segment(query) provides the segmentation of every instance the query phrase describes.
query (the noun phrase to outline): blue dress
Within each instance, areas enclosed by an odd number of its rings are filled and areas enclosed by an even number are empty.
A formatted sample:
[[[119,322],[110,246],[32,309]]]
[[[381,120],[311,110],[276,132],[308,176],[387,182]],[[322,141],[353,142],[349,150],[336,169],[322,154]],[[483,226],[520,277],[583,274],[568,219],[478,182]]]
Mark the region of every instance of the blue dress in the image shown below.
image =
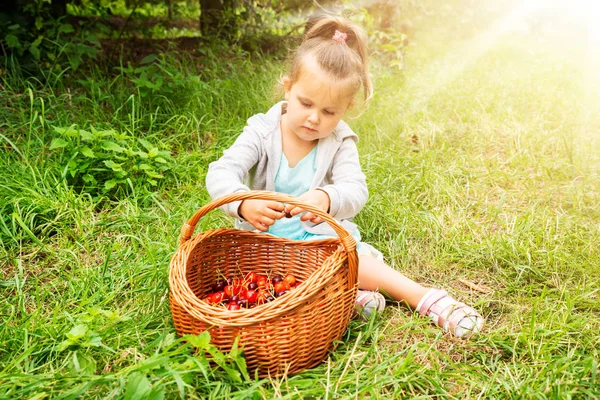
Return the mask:
[[[274,181],[275,190],[281,193],[285,193],[294,196],[299,196],[310,190],[310,185],[316,170],[316,160],[317,146],[315,146],[310,153],[300,160],[296,166],[291,168],[284,153],[282,152],[279,168]],[[305,231],[300,220],[302,213],[290,218],[282,218],[278,220],[268,229],[267,233],[280,237],[295,240],[317,240],[331,238],[331,236],[313,234]],[[378,258],[380,253],[371,246],[365,243],[360,242],[361,238],[357,229],[353,236],[357,242],[357,251],[359,255],[366,254],[372,254]]]
[[[283,152],[282,153],[278,171],[275,178],[274,184],[276,192],[288,194],[294,196],[299,196],[310,190],[310,185],[316,170],[316,162],[317,145],[305,157],[301,159],[295,167],[290,168],[289,163]],[[302,214],[299,214],[291,218],[283,218],[277,221],[269,228],[268,233],[281,237],[293,240],[308,240],[314,236],[318,236],[305,231],[301,224],[300,218]]]

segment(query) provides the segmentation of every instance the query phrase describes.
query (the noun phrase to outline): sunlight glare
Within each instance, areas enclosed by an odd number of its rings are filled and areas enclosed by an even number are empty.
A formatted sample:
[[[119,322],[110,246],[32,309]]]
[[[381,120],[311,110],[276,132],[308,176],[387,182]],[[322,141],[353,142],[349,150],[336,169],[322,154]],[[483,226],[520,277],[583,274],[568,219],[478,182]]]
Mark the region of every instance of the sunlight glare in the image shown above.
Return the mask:
[[[584,33],[584,37],[581,37],[582,44],[585,46],[584,65],[583,64],[585,78],[587,95],[591,97],[596,97],[596,100],[600,99],[600,2],[597,0],[572,0],[568,3],[563,1],[555,0],[550,2],[550,6],[560,12],[564,19],[576,25],[580,26]]]
[[[447,66],[440,71],[439,66],[433,64],[421,74],[421,79],[413,84],[419,87],[414,93],[421,93],[420,97],[414,99],[408,112],[408,116],[421,109],[429,99],[463,73],[466,68],[474,64],[478,59],[492,48],[501,37],[512,32],[527,29],[525,18],[541,6],[534,0],[525,0],[518,6],[506,11],[496,22],[492,23],[488,29],[457,48],[452,49],[440,62]]]
[[[473,64],[496,44],[501,37],[513,33],[545,36],[558,53],[566,49],[582,48],[583,52],[583,70],[588,98],[600,101],[600,0],[572,0],[568,2],[561,0],[523,0],[508,10],[486,30],[458,48],[454,48],[439,61],[445,66],[440,73],[439,65],[433,65],[428,69],[423,70],[419,80],[413,82],[419,89],[413,92],[422,94],[411,105],[408,115],[420,110],[429,99],[463,73],[466,68]],[[567,50],[561,57],[569,57]]]

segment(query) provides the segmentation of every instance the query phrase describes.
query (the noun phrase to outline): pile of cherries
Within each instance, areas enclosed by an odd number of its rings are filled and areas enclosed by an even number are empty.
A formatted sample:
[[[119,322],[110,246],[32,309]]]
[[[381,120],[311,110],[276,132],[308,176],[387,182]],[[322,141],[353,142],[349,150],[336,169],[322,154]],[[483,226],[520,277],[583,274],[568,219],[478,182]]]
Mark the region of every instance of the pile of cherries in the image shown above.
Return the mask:
[[[258,305],[275,300],[275,298],[281,297],[301,284],[292,274],[282,275],[274,275],[269,277],[265,275],[250,272],[242,278],[234,277],[225,278],[225,281],[218,281],[212,286],[213,291],[204,298],[204,301],[212,305],[221,305],[230,310],[238,310],[241,308],[252,308]]]

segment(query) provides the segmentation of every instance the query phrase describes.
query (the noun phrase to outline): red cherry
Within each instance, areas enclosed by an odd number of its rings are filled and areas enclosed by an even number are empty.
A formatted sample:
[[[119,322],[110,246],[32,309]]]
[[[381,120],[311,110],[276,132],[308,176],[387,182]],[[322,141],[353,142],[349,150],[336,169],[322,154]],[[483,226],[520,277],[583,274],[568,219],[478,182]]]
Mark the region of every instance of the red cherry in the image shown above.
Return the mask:
[[[240,309],[240,305],[236,302],[231,302],[227,304],[227,309],[231,311],[235,310],[239,310]]]
[[[246,294],[246,298],[250,304],[256,303],[258,296],[258,292],[254,290],[248,290]]]
[[[274,286],[274,291],[277,293],[289,290],[290,288],[289,284],[283,281],[278,281]]]
[[[225,285],[224,291],[227,296],[230,297],[234,295],[238,295],[239,294],[241,290],[241,286],[233,285],[227,285],[226,287]]]
[[[222,291],[218,291],[210,295],[211,301],[213,304],[219,303],[224,299],[225,295],[226,294]]]
[[[267,298],[271,295],[266,291],[260,291],[259,293],[258,291],[256,302],[258,304],[264,304],[267,300]]]
[[[256,283],[257,283],[259,287],[266,287],[268,282],[268,278],[267,277],[263,275],[259,275],[258,277],[257,275],[257,279]]]
[[[284,277],[284,281],[291,287],[293,287],[296,283],[296,279],[293,275],[289,274],[288,274]]]
[[[244,280],[247,283],[256,283],[257,281],[257,274],[254,272],[249,272],[246,276]]]

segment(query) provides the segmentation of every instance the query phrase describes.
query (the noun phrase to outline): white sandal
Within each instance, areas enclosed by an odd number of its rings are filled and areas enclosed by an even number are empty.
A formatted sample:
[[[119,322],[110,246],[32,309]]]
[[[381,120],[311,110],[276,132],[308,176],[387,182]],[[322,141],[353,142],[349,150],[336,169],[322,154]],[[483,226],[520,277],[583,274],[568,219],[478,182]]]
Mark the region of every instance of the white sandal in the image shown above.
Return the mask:
[[[385,297],[381,293],[374,291],[362,290],[358,290],[358,292],[355,304],[356,315],[359,315],[363,317],[363,319],[368,320],[374,311],[381,312],[385,309],[386,303]]]
[[[474,309],[461,302],[459,302],[450,296],[445,290],[437,289],[430,289],[423,297],[420,301],[416,309],[420,314],[431,318],[433,322],[441,327],[446,331],[460,338],[467,338],[473,334],[480,332],[484,323],[483,317]]]

